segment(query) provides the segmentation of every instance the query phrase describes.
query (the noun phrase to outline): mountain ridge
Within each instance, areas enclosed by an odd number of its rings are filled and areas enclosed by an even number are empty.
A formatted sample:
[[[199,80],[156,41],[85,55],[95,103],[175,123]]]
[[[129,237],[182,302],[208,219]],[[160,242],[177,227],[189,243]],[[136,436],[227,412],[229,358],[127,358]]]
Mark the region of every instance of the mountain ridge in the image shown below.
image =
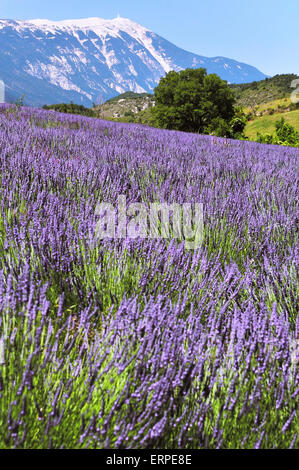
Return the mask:
[[[0,76],[6,84],[8,100],[12,101],[25,94],[24,103],[37,106],[62,101],[70,101],[87,106],[102,99],[106,100],[118,94],[128,90],[139,93],[152,92],[162,76],[171,70],[177,71],[190,67],[205,67],[209,73],[216,73],[222,78],[232,83],[245,83],[255,80],[261,80],[267,76],[252,66],[224,57],[207,58],[184,50],[132,20],[119,17],[108,21],[97,17],[73,20],[52,21],[43,19],[25,20],[0,20]]]

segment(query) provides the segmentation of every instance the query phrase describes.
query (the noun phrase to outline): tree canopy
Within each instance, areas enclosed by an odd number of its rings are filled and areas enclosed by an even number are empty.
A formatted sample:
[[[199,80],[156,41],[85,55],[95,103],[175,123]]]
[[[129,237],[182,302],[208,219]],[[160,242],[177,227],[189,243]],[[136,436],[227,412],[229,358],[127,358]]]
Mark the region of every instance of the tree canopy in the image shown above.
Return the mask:
[[[80,105],[76,104],[71,101],[69,104],[65,103],[56,104],[50,105],[45,105],[44,104],[43,109],[48,110],[53,110],[58,112],[65,113],[76,114],[90,117],[94,117],[95,115],[93,109],[87,108],[82,105]]]
[[[155,124],[160,127],[190,132],[206,133],[204,134],[214,133],[218,135],[227,135],[230,131],[230,122],[234,116],[235,112],[234,107],[236,100],[234,93],[228,86],[226,81],[224,81],[216,74],[208,74],[205,68],[187,69],[179,72],[171,71],[164,77],[160,81],[159,85],[155,88],[154,93],[156,105],[153,111],[154,115]]]

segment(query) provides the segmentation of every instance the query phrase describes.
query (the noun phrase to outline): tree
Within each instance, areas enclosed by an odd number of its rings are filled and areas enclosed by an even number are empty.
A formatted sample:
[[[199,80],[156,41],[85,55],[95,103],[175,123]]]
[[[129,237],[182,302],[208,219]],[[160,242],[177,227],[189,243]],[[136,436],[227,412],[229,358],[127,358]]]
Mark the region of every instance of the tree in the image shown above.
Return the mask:
[[[231,121],[230,125],[232,133],[234,136],[238,135],[243,136],[244,131],[246,126],[246,119],[242,117],[234,117]]]
[[[187,69],[180,72],[171,71],[166,76],[161,79],[159,84],[154,91],[154,97],[156,105],[153,109],[154,120],[155,124],[159,127],[190,132],[207,133],[212,133],[218,130],[223,133],[229,132],[231,119],[234,117],[234,106],[236,99],[234,93],[220,77],[215,74],[208,75],[206,69],[201,68],[199,69]]]
[[[76,114],[90,117],[94,117],[95,115],[93,110],[89,108],[86,108],[82,105],[78,105],[74,103],[71,101],[69,104],[63,103],[51,105],[45,105],[44,104],[43,109],[48,110],[53,110],[58,112],[65,113]]]
[[[286,146],[299,147],[299,132],[295,130],[295,128],[286,122],[284,118],[280,118],[282,120],[276,121],[275,125],[276,131],[276,135],[268,134],[263,134],[257,133],[257,142],[262,143],[271,144],[282,145]]]
[[[299,134],[295,129],[293,126],[286,122],[284,118],[281,118],[281,120],[275,123],[276,133],[279,140],[288,144],[289,145],[297,146],[299,143]]]

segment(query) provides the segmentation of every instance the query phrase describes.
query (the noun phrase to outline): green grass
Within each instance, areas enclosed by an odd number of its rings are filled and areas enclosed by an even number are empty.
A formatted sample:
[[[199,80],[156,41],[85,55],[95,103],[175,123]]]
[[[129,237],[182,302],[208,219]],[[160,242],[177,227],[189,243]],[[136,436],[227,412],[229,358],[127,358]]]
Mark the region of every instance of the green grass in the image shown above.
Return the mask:
[[[292,103],[290,98],[286,97],[284,98],[276,99],[272,101],[260,104],[256,106],[256,113],[257,115],[265,113],[269,113],[270,110],[272,110],[277,113],[280,107],[283,111],[283,108],[286,108],[286,112],[289,107],[291,107]],[[245,113],[249,113],[251,112],[251,108],[249,107],[245,107],[244,110]]]
[[[299,131],[299,110],[292,111],[283,113],[276,113],[272,115],[265,115],[248,122],[245,129],[245,135],[251,140],[255,140],[258,132],[261,133],[269,133],[271,134],[275,132],[275,122],[281,119],[282,117],[298,131]]]

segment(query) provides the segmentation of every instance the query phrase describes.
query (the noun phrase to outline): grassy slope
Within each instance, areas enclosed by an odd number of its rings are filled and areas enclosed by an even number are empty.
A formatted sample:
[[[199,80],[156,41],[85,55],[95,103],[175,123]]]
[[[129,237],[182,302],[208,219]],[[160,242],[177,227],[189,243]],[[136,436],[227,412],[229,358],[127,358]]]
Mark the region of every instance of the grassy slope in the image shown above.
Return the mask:
[[[292,111],[283,113],[275,113],[272,115],[264,115],[248,122],[245,131],[246,136],[251,140],[255,140],[256,136],[257,136],[257,132],[264,133],[273,133],[275,130],[275,122],[279,120],[283,117],[289,123],[297,130],[299,131],[299,110]]]
[[[287,112],[292,105],[291,99],[288,97],[284,97],[286,98],[282,98],[276,99],[272,101],[268,101],[264,103],[262,103],[256,106],[255,111],[257,115],[261,115],[268,112],[272,110],[278,112],[280,108],[280,110],[285,109]],[[251,112],[251,108],[249,107],[244,107],[244,111],[245,113],[249,113]]]
[[[257,132],[264,133],[273,133],[275,130],[275,122],[283,118],[299,131],[299,109],[295,110],[291,109],[291,104],[290,95],[292,90],[291,85],[291,81],[299,77],[292,74],[285,75],[278,75],[269,79],[244,85],[231,85],[236,94],[238,105],[243,107],[246,114],[252,113],[253,117],[248,122],[245,131],[246,136],[251,140],[255,140],[257,136]]]

